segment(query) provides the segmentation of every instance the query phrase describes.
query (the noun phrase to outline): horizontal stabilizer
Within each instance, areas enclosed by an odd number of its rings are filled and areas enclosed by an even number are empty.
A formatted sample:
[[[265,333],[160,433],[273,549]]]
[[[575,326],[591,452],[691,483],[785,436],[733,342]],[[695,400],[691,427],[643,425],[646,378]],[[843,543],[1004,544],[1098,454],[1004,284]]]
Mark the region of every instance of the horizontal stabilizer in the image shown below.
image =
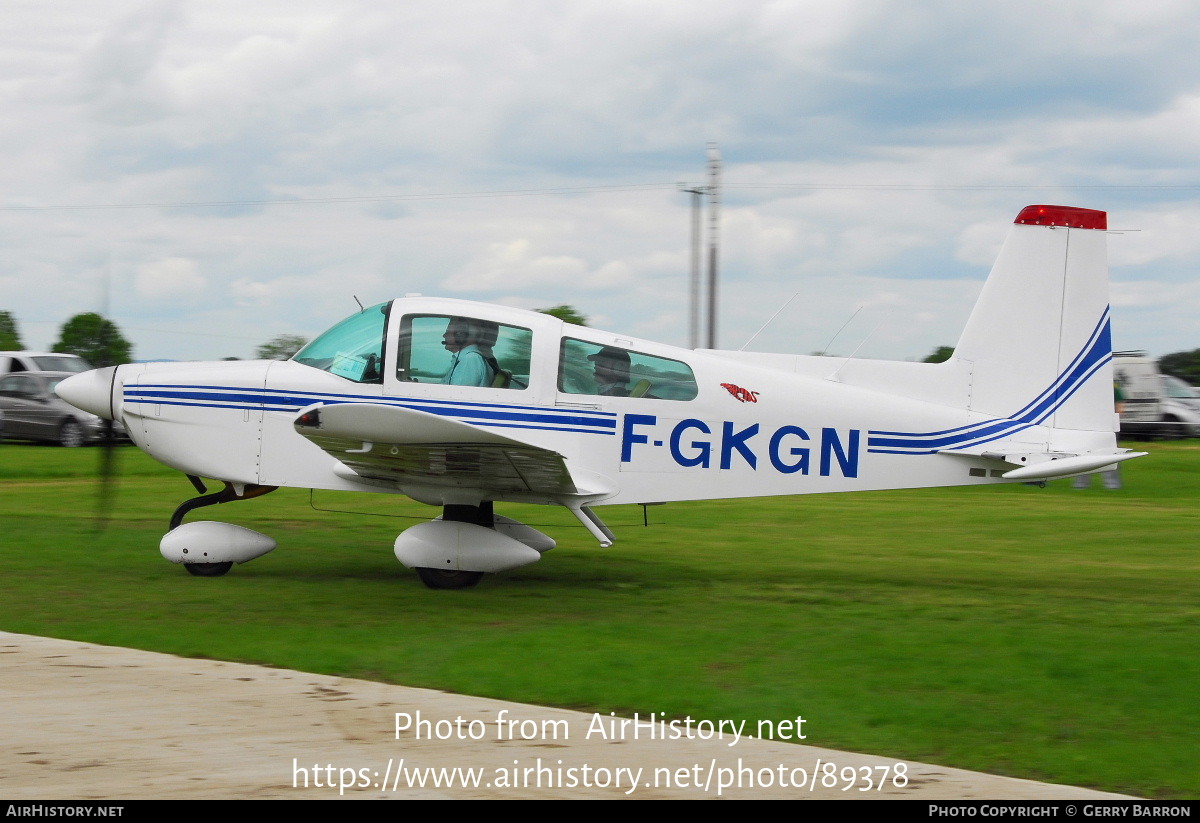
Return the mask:
[[[1091,454],[1068,457],[1054,458],[1008,471],[1002,475],[1003,479],[1024,481],[1029,480],[1050,479],[1066,477],[1108,469],[1120,462],[1145,455],[1145,452],[1126,452],[1119,454]]]

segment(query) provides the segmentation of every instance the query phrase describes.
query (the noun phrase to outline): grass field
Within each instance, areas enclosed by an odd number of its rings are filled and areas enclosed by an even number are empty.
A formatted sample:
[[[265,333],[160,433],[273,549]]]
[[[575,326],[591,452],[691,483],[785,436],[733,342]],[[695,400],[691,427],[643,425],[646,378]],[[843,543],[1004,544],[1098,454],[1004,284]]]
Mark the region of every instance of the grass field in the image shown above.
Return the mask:
[[[1152,456],[1124,464],[1125,491],[1074,491],[1062,480],[1041,489],[1023,486],[890,492],[673,505],[651,508],[648,530],[635,506],[601,510],[620,541],[602,550],[566,512],[536,507],[499,509],[555,535],[560,545],[537,564],[486,580],[470,591],[428,591],[391,554],[398,531],[437,512],[398,497],[317,493],[317,506],[356,510],[369,516],[313,510],[308,493],[292,490],[191,515],[238,523],[275,536],[281,548],[218,579],[196,579],[160,558],[156,547],[175,504],[194,494],[187,480],[128,447],[119,453],[123,477],[108,530],[97,534],[92,518],[97,451],[0,444],[0,629],[212,658],[238,660],[588,710],[750,721],[806,717],[807,743],[1153,797],[1200,797],[1200,683],[1199,444],[1146,445]]]

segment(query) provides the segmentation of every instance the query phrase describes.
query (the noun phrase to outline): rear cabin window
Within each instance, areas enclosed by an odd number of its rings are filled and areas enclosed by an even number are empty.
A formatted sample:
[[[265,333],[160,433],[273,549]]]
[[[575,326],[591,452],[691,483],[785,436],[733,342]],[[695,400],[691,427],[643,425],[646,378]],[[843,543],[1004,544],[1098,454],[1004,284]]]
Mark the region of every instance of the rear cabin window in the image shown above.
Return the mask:
[[[532,332],[528,329],[470,317],[441,315],[407,315],[402,320],[397,358],[397,378],[401,381],[523,390],[529,386]]]
[[[645,398],[686,401],[694,399],[699,391],[691,367],[683,362],[641,353],[615,346],[603,345],[565,337],[562,342],[558,383],[559,391],[569,394]]]

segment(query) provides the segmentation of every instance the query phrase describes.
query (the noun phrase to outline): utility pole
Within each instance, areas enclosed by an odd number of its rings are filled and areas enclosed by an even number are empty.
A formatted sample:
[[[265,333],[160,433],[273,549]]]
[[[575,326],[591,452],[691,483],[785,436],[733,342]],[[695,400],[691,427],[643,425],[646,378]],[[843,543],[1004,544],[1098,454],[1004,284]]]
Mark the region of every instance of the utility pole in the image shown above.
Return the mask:
[[[689,290],[689,332],[688,345],[691,350],[700,347],[700,302],[701,298],[700,251],[700,236],[702,197],[708,189],[702,186],[685,187],[688,184],[680,184],[680,190],[691,195],[691,214],[692,218]]]
[[[693,349],[700,348],[702,337],[707,348],[716,348],[719,227],[719,191],[721,167],[721,159],[715,143],[709,143],[708,148],[709,185],[679,184],[679,190],[691,195],[691,214],[692,218],[689,314],[689,347]],[[701,221],[702,199],[706,194],[709,199],[707,301],[707,335],[701,333],[701,294],[704,290],[701,273]]]
[[[708,281],[708,321],[707,348],[713,349],[717,348],[718,261],[721,158],[716,143],[708,143],[709,179],[708,191],[709,199],[709,258]]]

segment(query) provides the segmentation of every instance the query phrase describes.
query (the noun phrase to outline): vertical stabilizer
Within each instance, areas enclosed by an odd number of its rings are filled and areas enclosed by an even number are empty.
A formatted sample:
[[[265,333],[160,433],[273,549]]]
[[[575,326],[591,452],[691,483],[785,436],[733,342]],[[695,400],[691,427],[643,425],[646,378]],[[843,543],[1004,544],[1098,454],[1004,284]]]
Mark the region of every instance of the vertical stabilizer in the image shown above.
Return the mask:
[[[1062,206],[1028,206],[1017,217],[953,355],[970,375],[969,409],[983,413],[1056,428],[1108,432],[1114,431],[1106,233],[1106,212]]]

